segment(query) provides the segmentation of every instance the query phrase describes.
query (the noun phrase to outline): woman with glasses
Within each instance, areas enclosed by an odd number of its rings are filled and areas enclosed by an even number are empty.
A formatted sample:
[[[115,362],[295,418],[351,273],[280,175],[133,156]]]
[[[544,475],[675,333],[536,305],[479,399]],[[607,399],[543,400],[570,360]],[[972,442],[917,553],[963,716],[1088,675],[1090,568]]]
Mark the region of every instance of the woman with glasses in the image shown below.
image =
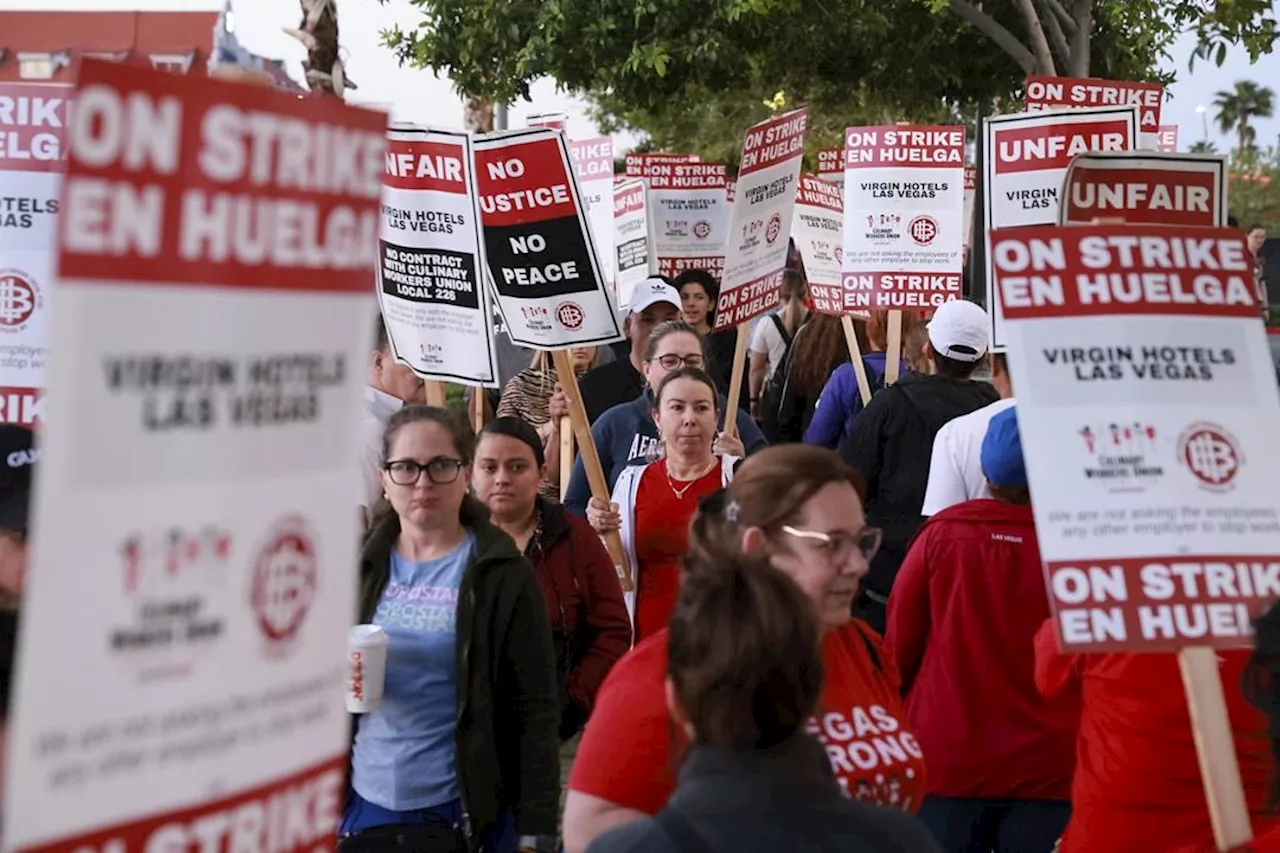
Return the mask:
[[[714,382],[703,370],[684,366],[669,373],[658,386],[652,413],[660,438],[660,458],[646,466],[626,468],[616,482],[611,506],[593,496],[588,507],[588,521],[601,534],[618,530],[633,573],[634,592],[625,594],[637,642],[665,628],[675,603],[678,586],[677,564],[687,548],[689,522],[701,498],[718,490],[731,480],[737,456],[717,456],[712,450],[718,412]]]
[[[559,708],[551,631],[545,603],[534,572],[507,535],[489,522],[486,508],[467,492],[474,445],[469,429],[444,410],[415,404],[391,415],[384,434],[382,483],[389,507],[369,531],[360,561],[360,622],[380,624],[390,637],[383,702],[377,710],[357,717],[351,766],[351,787],[341,829],[344,851],[408,849],[430,853],[468,849],[457,845],[474,842],[483,853],[551,849],[557,829]]]
[[[611,408],[593,424],[592,433],[610,489],[614,487],[623,470],[629,466],[646,464],[656,458],[659,441],[658,429],[654,419],[654,391],[668,374],[680,368],[705,369],[707,364],[702,337],[690,326],[681,321],[668,321],[657,326],[650,335],[644,354],[643,369],[647,390],[633,402]],[[737,436],[730,436],[722,432],[726,400],[717,393],[714,399],[719,414],[708,444],[716,455],[741,457],[744,453],[751,454],[767,445],[758,427],[746,412],[740,409],[736,414]],[[590,491],[583,464],[580,458],[575,465],[564,503],[572,512],[585,517]]]
[[[889,604],[886,639],[901,669],[909,719],[932,762],[928,792],[919,815],[947,853],[963,853],[972,849],[1050,853],[1071,816],[1071,782],[1076,763],[1075,746],[1080,717],[1075,701],[1041,697],[1035,682],[1035,636],[1050,614],[1015,409],[1007,409],[992,418],[979,455],[993,498],[965,501],[933,515],[917,533],[895,582]]]
[[[880,542],[880,530],[865,526],[859,477],[832,451],[808,445],[787,445],[768,449],[742,462],[729,486],[702,502],[690,528],[688,553],[681,567],[685,574],[715,570],[739,552],[766,556],[773,567],[788,575],[803,590],[819,621],[826,681],[807,729],[822,745],[843,794],[859,801],[915,812],[925,793],[925,758],[903,712],[897,668],[878,635],[850,616],[851,604]],[[596,836],[613,827],[661,811],[675,784],[673,755],[683,748],[683,737],[673,741],[663,690],[668,658],[667,632],[661,631],[635,647],[614,667],[598,696],[595,711],[581,743],[571,779],[564,821],[566,853],[580,853]]]

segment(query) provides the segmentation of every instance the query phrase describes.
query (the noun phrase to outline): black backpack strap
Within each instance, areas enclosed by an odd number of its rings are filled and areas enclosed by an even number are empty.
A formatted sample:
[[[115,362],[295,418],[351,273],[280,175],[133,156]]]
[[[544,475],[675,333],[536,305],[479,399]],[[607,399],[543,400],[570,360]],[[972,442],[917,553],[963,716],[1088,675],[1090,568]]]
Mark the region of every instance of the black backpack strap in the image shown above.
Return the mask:
[[[793,341],[793,337],[787,330],[784,323],[779,314],[770,312],[769,316],[773,323],[783,339],[785,346],[789,349]]]
[[[684,815],[670,807],[666,807],[656,815],[655,820],[664,833],[674,844],[675,848],[682,853],[713,853],[711,846]]]

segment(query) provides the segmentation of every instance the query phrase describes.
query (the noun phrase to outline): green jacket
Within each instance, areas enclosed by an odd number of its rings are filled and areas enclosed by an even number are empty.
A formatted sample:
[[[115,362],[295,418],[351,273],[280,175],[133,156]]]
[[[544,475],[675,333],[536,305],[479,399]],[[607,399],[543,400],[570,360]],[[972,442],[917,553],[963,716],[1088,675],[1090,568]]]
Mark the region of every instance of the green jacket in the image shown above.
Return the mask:
[[[457,619],[457,773],[470,836],[474,839],[504,811],[514,814],[518,835],[555,837],[560,789],[558,724],[559,710],[554,652],[547,607],[533,568],[508,536],[490,523],[484,505],[467,495],[461,508],[461,522],[476,535],[476,551],[463,573],[459,593]],[[360,558],[360,622],[371,620],[390,576],[390,555],[400,531],[399,518],[391,513],[368,533]]]

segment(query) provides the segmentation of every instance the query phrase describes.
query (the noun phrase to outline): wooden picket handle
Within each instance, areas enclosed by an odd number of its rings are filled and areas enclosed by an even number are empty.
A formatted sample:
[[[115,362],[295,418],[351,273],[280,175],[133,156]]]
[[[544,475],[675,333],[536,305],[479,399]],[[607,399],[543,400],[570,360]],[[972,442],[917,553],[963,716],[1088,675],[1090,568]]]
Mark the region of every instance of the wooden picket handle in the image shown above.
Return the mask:
[[[902,351],[902,326],[903,318],[901,310],[895,309],[889,311],[888,325],[885,382],[886,387],[895,383],[899,379]]]
[[[484,427],[486,422],[486,396],[485,389],[480,386],[474,386],[471,390],[472,394],[471,405],[471,416],[473,431],[478,435]]]
[[[444,383],[437,380],[428,380],[424,382],[425,390],[426,405],[442,408],[446,406],[446,396]]]
[[[592,496],[601,499],[607,504],[611,503],[611,495],[591,432],[590,426],[580,394],[571,356],[568,350],[555,350],[552,355],[559,382],[566,395],[569,408],[569,415],[587,476]],[[603,537],[607,548],[614,561],[623,592],[633,592],[632,570],[618,531],[613,531]]]
[[[565,499],[571,478],[575,457],[575,439],[572,420],[571,416],[566,415],[560,418],[558,431],[560,444],[559,457],[559,479],[561,502]]]
[[[871,396],[870,386],[863,358],[853,325],[853,318],[848,315],[841,315],[841,322],[852,365],[855,373],[860,394],[864,406],[870,402]]]
[[[735,437],[737,433],[737,413],[740,401],[749,335],[745,326],[739,324],[736,328],[737,333],[729,392],[723,419],[723,432],[730,437]]]
[[[1189,707],[1191,724],[1216,843],[1218,851],[1229,851],[1252,841],[1253,835],[1215,650],[1207,646],[1183,648],[1177,655]]]

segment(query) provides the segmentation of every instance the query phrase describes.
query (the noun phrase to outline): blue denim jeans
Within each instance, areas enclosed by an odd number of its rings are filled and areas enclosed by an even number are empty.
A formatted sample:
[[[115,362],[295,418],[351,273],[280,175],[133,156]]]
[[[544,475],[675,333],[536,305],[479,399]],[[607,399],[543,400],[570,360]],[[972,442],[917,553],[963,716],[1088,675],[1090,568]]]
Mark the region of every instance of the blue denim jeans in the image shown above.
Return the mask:
[[[366,800],[350,789],[339,832],[342,837],[377,826],[394,825],[445,825],[462,826],[463,812],[461,800],[456,799],[448,803],[423,809],[407,811],[395,811],[381,807]],[[514,818],[505,812],[496,824],[487,828],[481,835],[481,853],[516,853],[518,841]]]
[[[1071,807],[1069,801],[953,798],[929,795],[923,801],[918,817],[932,833],[946,853],[1051,853],[1070,819]]]

